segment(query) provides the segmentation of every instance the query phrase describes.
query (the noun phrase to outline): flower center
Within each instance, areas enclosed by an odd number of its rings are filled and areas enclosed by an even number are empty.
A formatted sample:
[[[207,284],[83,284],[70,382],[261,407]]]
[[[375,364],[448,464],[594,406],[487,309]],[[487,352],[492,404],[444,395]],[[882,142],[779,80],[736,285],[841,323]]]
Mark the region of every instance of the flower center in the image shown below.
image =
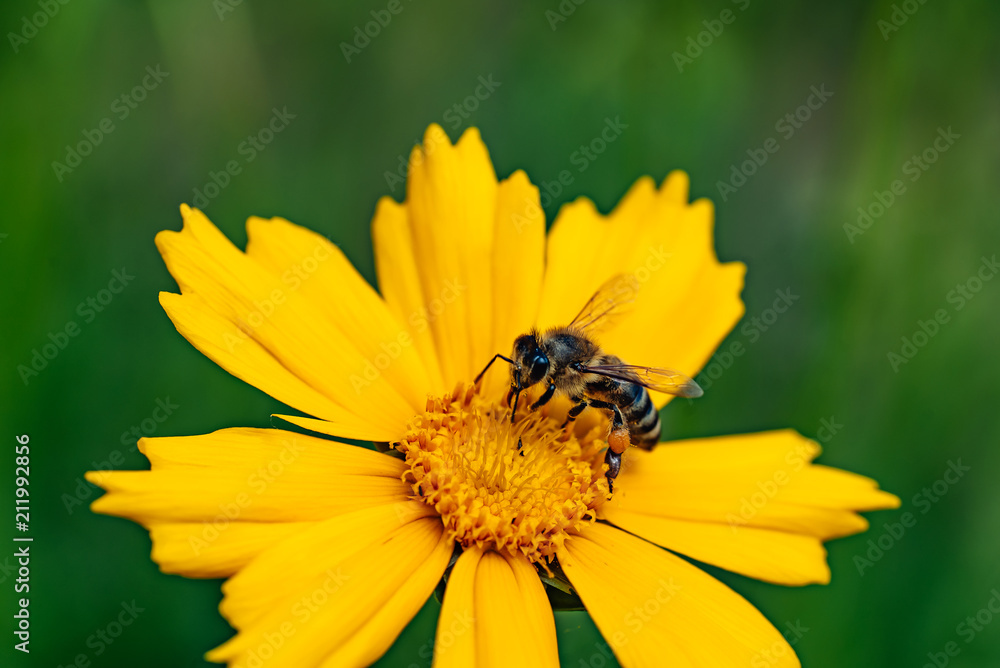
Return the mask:
[[[410,469],[403,475],[420,499],[437,510],[448,533],[465,547],[475,546],[523,554],[534,562],[549,561],[568,536],[595,520],[596,510],[608,497],[604,458],[606,422],[580,437],[572,428],[560,429],[561,422],[547,416],[545,411],[519,411],[519,420],[511,425],[509,407],[478,395],[472,385],[459,386],[447,396],[428,399],[426,412],[413,418],[404,440],[393,445],[404,453]]]

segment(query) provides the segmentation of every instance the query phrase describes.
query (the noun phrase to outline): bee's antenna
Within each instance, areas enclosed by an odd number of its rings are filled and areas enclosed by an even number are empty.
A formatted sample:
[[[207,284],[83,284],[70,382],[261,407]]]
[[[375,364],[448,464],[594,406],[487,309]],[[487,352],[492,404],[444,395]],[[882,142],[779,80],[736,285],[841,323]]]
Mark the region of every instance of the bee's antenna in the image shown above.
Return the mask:
[[[477,376],[475,379],[474,384],[477,385],[493,363],[499,358],[507,362],[512,365],[517,365],[514,361],[500,354],[496,354],[485,367]]]
[[[482,378],[491,366],[497,359],[501,359],[513,366],[517,368],[518,364],[513,360],[500,354],[496,354],[478,375],[475,379],[474,384],[478,386]],[[518,375],[513,404],[511,418],[511,423],[514,423],[519,396],[522,389],[519,375]]]

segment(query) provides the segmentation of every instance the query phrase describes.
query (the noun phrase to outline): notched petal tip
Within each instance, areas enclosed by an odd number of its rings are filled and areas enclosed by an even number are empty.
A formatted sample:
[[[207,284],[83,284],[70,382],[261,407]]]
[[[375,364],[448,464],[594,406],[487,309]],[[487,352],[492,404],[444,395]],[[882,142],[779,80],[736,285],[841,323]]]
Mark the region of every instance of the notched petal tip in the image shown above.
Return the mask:
[[[598,209],[595,203],[588,196],[580,196],[572,200],[561,205],[560,210],[553,224],[553,228],[563,216],[582,215],[600,216],[601,222],[608,223],[607,219]]]
[[[697,199],[690,203],[689,208],[693,214],[707,216],[714,222],[715,210],[715,206],[713,201],[705,196]]]
[[[253,229],[269,226],[269,225],[278,223],[289,222],[282,218],[276,217],[266,218],[254,215],[247,217],[246,226],[248,233]]]
[[[645,174],[637,178],[629,188],[625,195],[622,196],[616,206],[620,206],[624,200],[625,200],[634,192],[645,190],[651,192],[656,192],[657,190],[655,179],[652,176]],[[667,184],[666,178],[663,183],[664,188]]]
[[[151,445],[151,441],[156,440],[156,439],[149,437],[141,437],[137,442],[137,447],[139,451],[144,455],[148,455],[148,449]]]
[[[425,131],[422,144],[423,152],[428,154],[432,152],[433,148],[439,145],[443,145],[452,146],[450,139],[442,127],[436,123],[431,123]]]
[[[506,178],[500,181],[501,185],[506,184],[518,187],[526,187],[531,189],[536,193],[540,192],[538,186],[533,183],[527,173],[522,169],[518,169],[511,174]]]
[[[660,191],[668,200],[684,205],[688,203],[690,184],[690,176],[683,170],[673,170],[667,176],[661,184]]]
[[[478,128],[474,126],[469,126],[462,134],[456,145],[460,145],[466,142],[476,143],[485,146],[483,140],[482,142],[481,134]]]
[[[388,195],[384,195],[377,200],[375,210],[375,214],[372,220],[372,226],[375,226],[382,216],[387,215],[398,215],[406,212],[406,204],[399,202]]]
[[[165,309],[174,304],[183,297],[181,294],[165,291],[160,291],[158,294],[158,301],[163,308]]]
[[[170,245],[174,239],[180,235],[181,231],[169,230],[163,230],[154,235],[154,242],[161,256],[165,256],[169,249]]]

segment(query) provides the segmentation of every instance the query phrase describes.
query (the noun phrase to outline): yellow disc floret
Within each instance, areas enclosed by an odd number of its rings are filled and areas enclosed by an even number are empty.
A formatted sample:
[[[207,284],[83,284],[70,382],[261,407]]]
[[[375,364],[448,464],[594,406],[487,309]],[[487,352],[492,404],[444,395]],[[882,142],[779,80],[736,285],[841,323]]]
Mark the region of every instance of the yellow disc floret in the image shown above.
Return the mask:
[[[602,452],[607,443],[598,436],[607,430],[593,429],[584,436],[559,428],[559,423],[535,410],[521,415],[516,423],[511,423],[509,407],[478,395],[473,386],[460,386],[448,396],[428,399],[426,412],[413,419],[404,440],[393,445],[405,454],[409,469],[403,476],[421,500],[437,509],[448,532],[465,547],[475,546],[523,554],[534,562],[549,561],[568,536],[595,520],[596,508],[609,497]]]

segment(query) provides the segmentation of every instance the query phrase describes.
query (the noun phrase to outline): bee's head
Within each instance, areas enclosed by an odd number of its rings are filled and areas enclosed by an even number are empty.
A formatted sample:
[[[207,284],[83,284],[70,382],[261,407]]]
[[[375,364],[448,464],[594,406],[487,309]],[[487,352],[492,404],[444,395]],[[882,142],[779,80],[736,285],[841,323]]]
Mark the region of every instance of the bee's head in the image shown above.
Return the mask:
[[[511,368],[511,388],[515,391],[520,391],[536,384],[546,377],[549,369],[549,360],[545,353],[540,346],[535,333],[529,333],[518,337],[515,341],[512,356],[515,363]]]

